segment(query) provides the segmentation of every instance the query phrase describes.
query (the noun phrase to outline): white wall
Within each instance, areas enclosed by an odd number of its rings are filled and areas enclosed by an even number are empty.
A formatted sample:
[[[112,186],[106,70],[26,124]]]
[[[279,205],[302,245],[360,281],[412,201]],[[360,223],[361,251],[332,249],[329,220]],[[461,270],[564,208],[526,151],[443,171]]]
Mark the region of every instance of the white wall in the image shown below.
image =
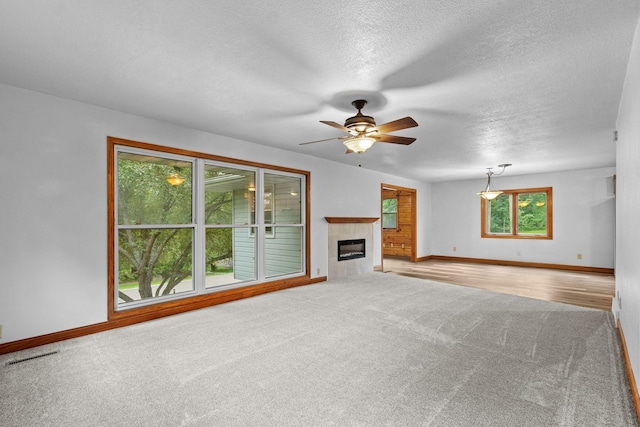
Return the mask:
[[[636,383],[640,385],[640,259],[638,247],[640,240],[640,161],[640,25],[635,34],[618,116],[617,127],[619,134],[616,157],[617,166],[616,231],[616,287],[620,300],[614,301],[613,309],[621,323],[628,349],[630,360],[635,376]]]
[[[502,175],[492,177],[492,189],[515,189],[545,187],[553,187],[553,240],[546,240],[481,238],[480,199],[477,193],[486,187],[486,179],[438,183],[432,184],[432,227],[431,254],[439,255],[595,267],[614,268],[615,205],[612,178],[615,172],[615,168],[604,168],[518,176],[508,175],[518,170],[515,164]],[[577,259],[577,253],[582,253],[582,260]],[[454,245],[458,251],[453,251]]]
[[[430,185],[366,170],[194,130],[170,124],[0,84],[0,192],[0,323],[3,327],[2,343],[107,321],[107,216],[106,137],[111,136],[311,171],[311,273],[313,277],[327,275],[327,225],[324,216],[380,216],[380,185],[386,183],[418,189],[418,230],[424,238],[430,236],[427,215]],[[374,225],[374,263],[381,264],[380,223]],[[426,238],[418,249],[419,256],[428,255]]]

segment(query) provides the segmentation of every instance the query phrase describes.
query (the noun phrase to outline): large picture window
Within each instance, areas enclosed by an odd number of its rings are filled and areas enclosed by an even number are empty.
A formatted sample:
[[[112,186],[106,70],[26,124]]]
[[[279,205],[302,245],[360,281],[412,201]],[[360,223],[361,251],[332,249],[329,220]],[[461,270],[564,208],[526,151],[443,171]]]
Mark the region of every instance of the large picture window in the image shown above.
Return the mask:
[[[142,143],[113,145],[113,201],[113,247],[110,253],[113,257],[113,310],[118,311],[212,293],[223,290],[306,274],[306,175],[243,162],[238,164],[180,150],[149,149]]]
[[[552,191],[550,187],[542,188],[511,190],[503,190],[502,194],[490,201],[481,197],[481,233],[483,238],[513,238],[536,239],[552,239]]]

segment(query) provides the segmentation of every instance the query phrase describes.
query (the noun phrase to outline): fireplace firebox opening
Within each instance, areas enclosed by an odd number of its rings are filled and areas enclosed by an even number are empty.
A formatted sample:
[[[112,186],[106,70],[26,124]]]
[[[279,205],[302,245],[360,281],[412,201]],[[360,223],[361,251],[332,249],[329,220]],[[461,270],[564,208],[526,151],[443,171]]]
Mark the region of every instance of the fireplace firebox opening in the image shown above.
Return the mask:
[[[338,261],[351,260],[349,259],[365,258],[366,255],[365,250],[365,239],[356,239],[352,240],[344,240],[338,241]]]

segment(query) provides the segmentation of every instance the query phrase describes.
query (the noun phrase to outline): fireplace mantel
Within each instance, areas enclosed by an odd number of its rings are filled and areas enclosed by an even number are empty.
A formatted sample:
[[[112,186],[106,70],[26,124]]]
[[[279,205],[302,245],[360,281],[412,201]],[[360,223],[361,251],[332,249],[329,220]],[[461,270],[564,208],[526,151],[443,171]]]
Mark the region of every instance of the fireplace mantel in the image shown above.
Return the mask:
[[[328,223],[335,224],[343,224],[364,223],[373,223],[379,220],[379,217],[325,217],[325,219]]]

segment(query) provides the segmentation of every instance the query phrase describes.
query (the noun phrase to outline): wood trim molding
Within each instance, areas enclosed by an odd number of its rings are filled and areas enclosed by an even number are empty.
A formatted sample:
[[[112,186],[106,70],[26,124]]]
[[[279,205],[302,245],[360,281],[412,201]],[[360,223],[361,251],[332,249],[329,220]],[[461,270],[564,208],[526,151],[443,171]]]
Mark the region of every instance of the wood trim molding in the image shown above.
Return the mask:
[[[131,325],[184,312],[212,306],[232,301],[289,288],[327,281],[327,276],[313,278],[303,277],[276,281],[218,292],[204,296],[200,298],[182,300],[183,304],[165,308],[161,310],[150,311],[138,314],[134,316],[120,317],[103,322],[48,334],[0,344],[0,355],[48,344]]]
[[[394,184],[389,184],[381,183],[381,187],[384,192],[385,188],[386,190],[390,190],[400,192],[411,192],[415,193],[416,189],[412,188],[399,186]]]
[[[631,365],[624,335],[622,327],[619,319],[617,320],[617,326],[620,338],[621,346],[625,364],[626,372],[630,388],[631,395],[634,405],[638,421],[640,421],[640,396],[633,371]]]
[[[254,167],[259,167],[309,176],[311,172],[304,170],[298,169],[269,164],[216,155],[208,153],[179,148],[172,147],[120,138],[111,136],[107,136],[107,140],[110,150],[116,145],[139,148],[148,150],[181,155],[192,157],[199,157],[205,159]]]
[[[335,224],[358,223],[373,223],[379,220],[379,217],[325,217],[325,220],[329,223]]]
[[[415,261],[437,260],[454,261],[475,263],[501,265],[537,268],[542,268],[574,271],[601,274],[612,275],[616,274],[613,268],[581,266],[558,264],[543,263],[527,262],[504,260],[485,259],[477,258],[458,257],[435,255],[430,255],[428,256],[420,257]]]

